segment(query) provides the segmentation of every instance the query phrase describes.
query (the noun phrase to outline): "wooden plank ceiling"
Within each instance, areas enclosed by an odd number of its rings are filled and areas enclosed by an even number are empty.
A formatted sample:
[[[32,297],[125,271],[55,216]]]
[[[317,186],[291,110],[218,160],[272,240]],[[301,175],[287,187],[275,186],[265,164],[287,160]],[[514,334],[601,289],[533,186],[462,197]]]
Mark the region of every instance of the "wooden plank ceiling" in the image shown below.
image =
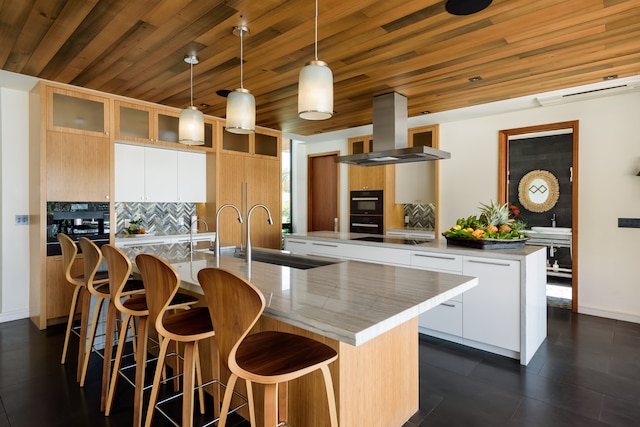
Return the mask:
[[[215,92],[240,87],[240,40],[231,33],[234,26],[246,24],[251,32],[244,37],[244,86],[256,96],[257,124],[303,136],[368,124],[372,121],[372,97],[393,90],[408,96],[409,116],[447,110],[601,81],[607,75],[623,77],[640,74],[640,0],[494,0],[488,8],[474,15],[454,16],[445,11],[445,0],[319,0],[318,58],[328,63],[334,74],[335,117],[324,121],[307,121],[297,118],[297,82],[299,70],[314,57],[315,0],[0,0],[0,63],[5,70],[181,108],[189,104],[189,68],[182,57],[195,52],[201,61],[194,68],[194,104],[207,114],[224,118],[226,99]],[[477,83],[468,80],[477,75],[483,78]]]

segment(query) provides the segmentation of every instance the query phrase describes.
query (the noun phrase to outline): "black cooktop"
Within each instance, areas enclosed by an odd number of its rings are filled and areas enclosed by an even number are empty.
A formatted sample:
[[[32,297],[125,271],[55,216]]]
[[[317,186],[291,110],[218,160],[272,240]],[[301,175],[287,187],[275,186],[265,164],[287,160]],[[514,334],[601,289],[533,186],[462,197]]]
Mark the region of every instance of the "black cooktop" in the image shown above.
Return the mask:
[[[431,242],[434,240],[432,239],[418,239],[398,237],[376,236],[366,236],[362,237],[351,238],[350,240],[363,241],[382,243],[400,244],[409,245],[418,245]]]

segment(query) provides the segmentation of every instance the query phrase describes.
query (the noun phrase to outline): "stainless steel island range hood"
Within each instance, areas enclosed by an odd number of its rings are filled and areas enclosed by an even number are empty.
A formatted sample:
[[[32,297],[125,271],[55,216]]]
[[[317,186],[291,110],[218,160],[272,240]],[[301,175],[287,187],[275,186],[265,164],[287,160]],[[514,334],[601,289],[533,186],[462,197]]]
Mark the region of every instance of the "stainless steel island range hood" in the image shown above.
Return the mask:
[[[450,159],[450,153],[441,150],[426,146],[408,147],[407,106],[407,97],[394,92],[374,97],[373,104],[373,148],[372,152],[337,157],[336,162],[345,163],[362,166],[368,166],[394,164],[445,159]]]

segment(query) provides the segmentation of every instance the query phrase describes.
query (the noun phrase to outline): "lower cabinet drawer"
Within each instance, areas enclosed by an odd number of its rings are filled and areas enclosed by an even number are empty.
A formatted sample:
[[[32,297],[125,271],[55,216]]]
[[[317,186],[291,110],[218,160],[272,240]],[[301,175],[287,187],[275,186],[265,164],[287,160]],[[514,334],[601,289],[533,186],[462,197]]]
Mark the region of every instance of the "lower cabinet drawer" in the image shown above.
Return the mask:
[[[427,311],[419,316],[419,326],[421,327],[457,336],[462,336],[462,311],[463,303],[453,300],[449,300]]]

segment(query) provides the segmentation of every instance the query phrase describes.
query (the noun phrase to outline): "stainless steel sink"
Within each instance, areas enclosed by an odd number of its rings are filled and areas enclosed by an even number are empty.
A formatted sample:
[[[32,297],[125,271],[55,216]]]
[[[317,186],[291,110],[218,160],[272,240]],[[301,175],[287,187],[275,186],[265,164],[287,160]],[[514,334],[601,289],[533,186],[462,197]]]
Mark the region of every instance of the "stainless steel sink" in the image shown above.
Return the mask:
[[[260,262],[300,269],[310,269],[334,264],[341,261],[336,259],[315,257],[291,254],[290,252],[258,248],[253,248],[252,257],[252,262]],[[234,257],[244,259],[244,253],[239,252],[239,247],[225,247],[221,249],[221,256]],[[208,248],[196,250],[198,252],[209,253],[214,254],[213,250]]]
[[[539,226],[535,227],[535,226],[531,228],[531,231],[541,233],[563,234],[569,234],[573,233],[571,228],[561,227],[547,227]]]

